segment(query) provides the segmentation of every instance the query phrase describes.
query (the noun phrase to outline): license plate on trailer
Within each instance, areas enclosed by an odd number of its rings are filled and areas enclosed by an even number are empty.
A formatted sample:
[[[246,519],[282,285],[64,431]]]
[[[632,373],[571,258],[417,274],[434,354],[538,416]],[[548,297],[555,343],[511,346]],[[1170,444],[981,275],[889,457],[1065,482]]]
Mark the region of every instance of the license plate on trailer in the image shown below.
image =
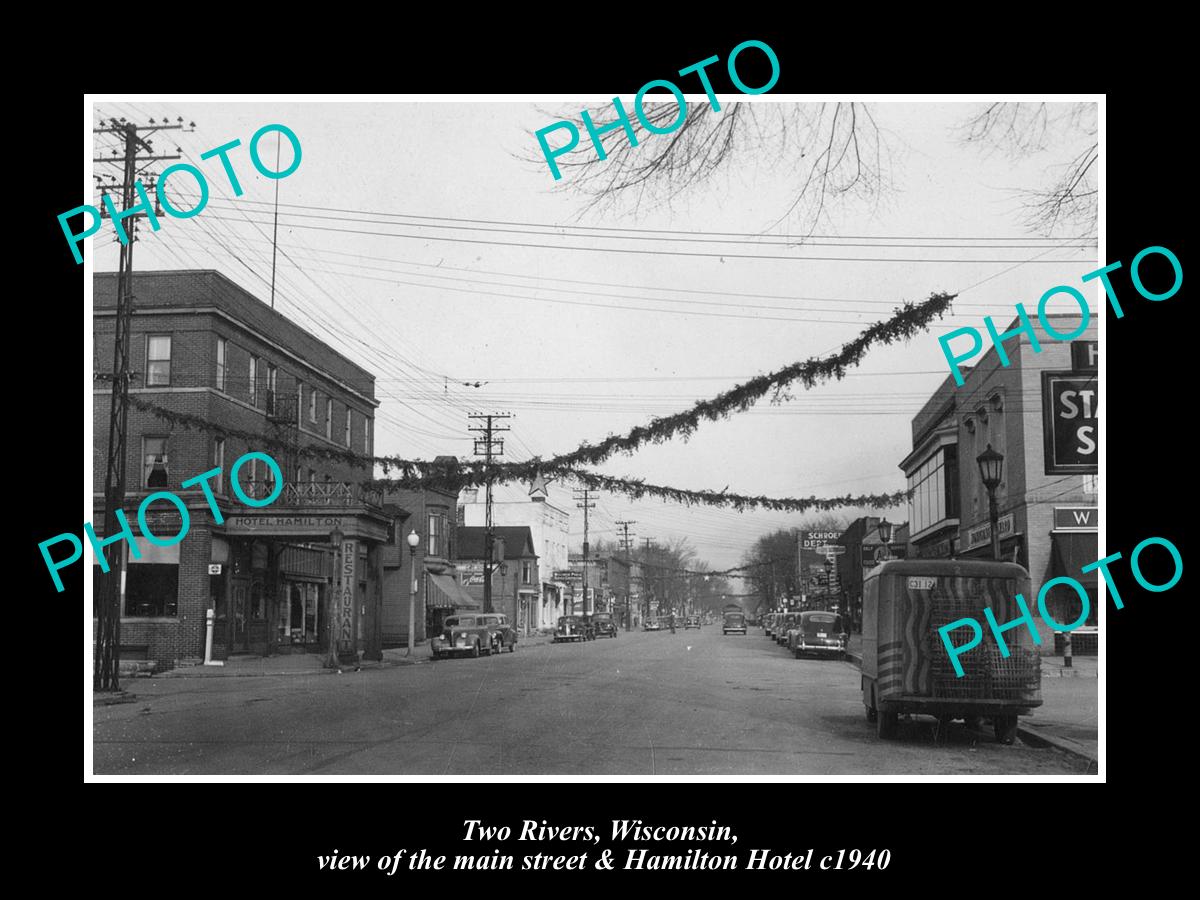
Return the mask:
[[[937,584],[937,580],[936,576],[916,576],[907,578],[907,588],[910,590],[933,590]]]
[[[817,637],[821,638],[825,638],[827,637],[827,633],[825,632],[817,632]]]

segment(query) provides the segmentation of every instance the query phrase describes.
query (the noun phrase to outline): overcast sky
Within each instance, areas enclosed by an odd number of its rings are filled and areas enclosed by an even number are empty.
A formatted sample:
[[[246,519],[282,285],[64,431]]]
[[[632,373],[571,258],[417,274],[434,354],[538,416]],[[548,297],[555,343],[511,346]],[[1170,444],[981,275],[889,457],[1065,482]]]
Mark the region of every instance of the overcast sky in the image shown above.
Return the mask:
[[[916,248],[790,248],[530,235],[526,226],[452,222],[448,219],[760,234],[785,212],[797,178],[767,152],[727,176],[696,189],[676,208],[578,218],[583,200],[555,187],[548,168],[519,160],[538,149],[528,133],[551,122],[531,103],[188,103],[141,100],[95,103],[98,116],[195,121],[195,130],[153,136],[156,152],[180,151],[210,177],[210,206],[190,220],[164,218],[159,232],[143,231],[136,250],[135,269],[214,268],[268,301],[271,264],[271,204],[276,183],[255,173],[244,145],[264,123],[286,123],[302,141],[303,159],[295,173],[278,182],[281,219],[275,307],[377,375],[376,454],[424,458],[471,455],[467,411],[511,411],[506,460],[563,452],[682,408],[753,376],[836,348],[904,300],[923,300],[936,291],[962,291],[955,313],[907,345],[873,350],[851,378],[705,426],[686,442],[678,440],[612,459],[601,471],[681,487],[781,496],[895,491],[906,485],[897,464],[911,449],[911,417],[948,372],[935,336],[990,314],[1006,325],[1018,300],[1031,310],[1047,287],[1078,282],[1097,263],[1095,249],[1061,251],[997,275],[1042,249]],[[821,234],[957,239],[954,244],[1025,236],[1016,190],[1044,185],[1074,147],[1066,142],[1020,161],[959,143],[954,131],[980,104],[875,104],[875,114],[888,142],[893,190],[877,207],[837,205]],[[687,535],[714,569],[736,565],[758,534],[799,523],[803,516],[692,508],[600,495],[591,532],[610,540],[616,519],[634,519],[638,541]],[[235,200],[216,160],[200,162],[199,154],[236,138],[244,144],[231,155],[246,193]],[[108,226],[94,244],[96,272],[117,269],[117,245]],[[571,512],[574,544],[583,528],[568,486],[552,485],[551,501]],[[566,245],[661,251],[651,254],[560,249]],[[735,259],[731,254],[766,252],[788,259]],[[274,163],[273,136],[262,143],[263,158]],[[553,249],[503,246],[516,242],[554,244]],[[717,254],[708,258],[671,255],[671,250]],[[524,495],[527,486],[512,486],[498,495]],[[346,220],[375,212],[375,224]],[[995,262],[912,261],[949,258]]]

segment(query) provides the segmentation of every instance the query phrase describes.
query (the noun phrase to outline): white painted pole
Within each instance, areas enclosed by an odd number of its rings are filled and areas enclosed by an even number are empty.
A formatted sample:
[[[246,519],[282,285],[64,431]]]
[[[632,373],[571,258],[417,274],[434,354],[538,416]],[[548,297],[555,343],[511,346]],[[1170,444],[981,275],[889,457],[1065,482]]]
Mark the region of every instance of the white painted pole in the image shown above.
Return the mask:
[[[204,666],[224,666],[223,661],[217,661],[212,659],[212,652],[214,631],[215,611],[212,607],[206,611],[206,634]]]

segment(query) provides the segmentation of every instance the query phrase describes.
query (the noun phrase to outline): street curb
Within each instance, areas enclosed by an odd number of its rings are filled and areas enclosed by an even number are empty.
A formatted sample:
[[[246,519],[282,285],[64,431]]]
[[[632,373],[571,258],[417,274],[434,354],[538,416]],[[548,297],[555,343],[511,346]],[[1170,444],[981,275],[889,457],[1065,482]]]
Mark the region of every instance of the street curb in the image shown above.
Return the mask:
[[[1098,760],[1072,743],[1066,742],[1056,737],[1034,731],[1030,728],[1018,725],[1017,733],[1023,742],[1039,748],[1052,747],[1073,757],[1094,766],[1098,765]]]

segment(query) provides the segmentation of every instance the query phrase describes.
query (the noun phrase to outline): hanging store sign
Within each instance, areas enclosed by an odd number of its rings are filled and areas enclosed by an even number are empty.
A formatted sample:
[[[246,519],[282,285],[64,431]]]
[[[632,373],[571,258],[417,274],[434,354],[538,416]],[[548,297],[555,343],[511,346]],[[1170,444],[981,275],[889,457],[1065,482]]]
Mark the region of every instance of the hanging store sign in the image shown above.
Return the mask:
[[[1050,372],[1044,372],[1042,377],[1045,474],[1097,474],[1097,410],[1099,401],[1097,375]]]
[[[991,528],[990,523],[985,523],[967,530],[966,550],[971,549],[989,543],[991,539]],[[998,533],[1001,540],[1014,533],[1014,517],[1011,513],[998,519]]]

